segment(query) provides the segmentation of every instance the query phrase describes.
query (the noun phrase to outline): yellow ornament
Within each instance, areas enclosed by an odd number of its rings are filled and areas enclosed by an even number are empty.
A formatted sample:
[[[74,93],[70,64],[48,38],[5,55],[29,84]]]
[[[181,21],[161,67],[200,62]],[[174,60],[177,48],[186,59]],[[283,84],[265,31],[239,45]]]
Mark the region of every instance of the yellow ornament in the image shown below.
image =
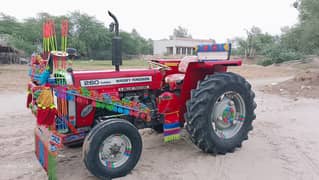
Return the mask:
[[[195,46],[194,48],[194,52],[197,53],[198,49],[198,46]]]
[[[50,88],[48,87],[44,87],[41,91],[41,92],[38,98],[37,99],[37,104],[42,106],[39,106],[39,107],[43,106],[44,107],[50,107],[53,103],[54,105],[54,102],[52,92]]]
[[[224,44],[224,47],[225,51],[229,51],[229,46],[226,42],[226,44]]]

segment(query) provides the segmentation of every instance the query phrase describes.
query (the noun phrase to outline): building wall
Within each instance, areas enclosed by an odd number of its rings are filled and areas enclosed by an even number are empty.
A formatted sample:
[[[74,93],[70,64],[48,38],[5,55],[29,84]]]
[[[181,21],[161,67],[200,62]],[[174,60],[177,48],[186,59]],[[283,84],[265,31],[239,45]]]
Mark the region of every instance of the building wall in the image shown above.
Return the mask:
[[[173,38],[175,39],[167,40],[168,39],[162,40],[154,40],[153,43],[153,54],[156,55],[165,55],[169,54],[170,48],[171,46],[173,49],[173,54],[171,55],[181,55],[183,54],[181,53],[186,51],[187,55],[189,55],[191,54],[190,49],[192,49],[196,46],[200,44],[211,44],[215,42],[212,40],[202,40],[187,38]],[[179,49],[179,50],[177,49],[178,47]],[[188,50],[188,51],[186,50],[187,48]]]
[[[174,47],[174,46],[171,41],[172,40],[154,40],[153,43],[153,54],[156,55],[164,55],[166,53],[167,49],[167,47]]]

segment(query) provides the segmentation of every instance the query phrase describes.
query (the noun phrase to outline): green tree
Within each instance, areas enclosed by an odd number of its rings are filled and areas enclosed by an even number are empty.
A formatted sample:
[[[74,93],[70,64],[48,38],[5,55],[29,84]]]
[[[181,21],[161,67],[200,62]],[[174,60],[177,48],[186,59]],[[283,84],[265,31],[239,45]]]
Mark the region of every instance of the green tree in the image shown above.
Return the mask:
[[[319,0],[298,0],[294,3],[294,7],[299,11],[299,23],[294,26],[290,28],[283,34],[282,38],[282,42],[284,46],[293,50],[301,52],[307,54],[312,54],[316,53],[319,54],[319,21],[318,23],[319,15]]]
[[[0,33],[3,34],[8,34],[14,36],[21,36],[20,30],[22,29],[21,25],[17,20],[15,17],[10,16],[3,13],[0,13]]]
[[[171,39],[175,37],[184,38],[192,38],[191,34],[189,34],[188,29],[181,26],[176,27],[178,28],[174,28],[172,36],[170,36],[170,40]]]
[[[104,59],[111,59],[111,46],[113,34],[105,27],[103,23],[99,21],[94,17],[84,13],[76,12],[71,12],[70,14],[61,16],[53,16],[47,13],[37,13],[37,16],[25,19],[21,22],[17,21],[14,17],[6,15],[2,13],[0,15],[0,35],[3,34],[10,37],[10,44],[15,47],[26,52],[27,55],[37,50],[41,51],[42,41],[42,25],[47,19],[51,19],[55,21],[56,27],[55,25],[57,36],[57,44],[60,48],[60,35],[61,29],[60,24],[63,19],[69,19],[69,24],[68,47],[76,48],[83,58]],[[123,39],[123,54],[125,55],[152,54],[152,41],[144,39],[135,29],[130,33],[124,31],[120,32]]]
[[[136,44],[138,54],[151,54],[152,52],[152,45],[153,41],[150,39],[147,40],[140,35],[137,31],[136,29],[133,29],[131,33],[131,37],[132,37]]]
[[[241,55],[243,55],[248,58],[252,58],[256,56],[257,55],[259,55],[263,54],[263,51],[265,47],[273,45],[275,42],[275,37],[274,37],[267,33],[263,33],[260,28],[253,26],[251,29],[247,30],[245,30],[247,35],[248,36],[244,39],[245,38],[235,38],[235,40],[234,40],[238,47],[237,48],[237,52]]]
[[[70,24],[70,42],[69,46],[76,48],[84,55],[91,58],[101,58],[104,56],[110,57],[111,39],[111,34],[101,22],[97,21],[95,17],[86,14],[82,14],[78,12],[72,12],[68,17]]]

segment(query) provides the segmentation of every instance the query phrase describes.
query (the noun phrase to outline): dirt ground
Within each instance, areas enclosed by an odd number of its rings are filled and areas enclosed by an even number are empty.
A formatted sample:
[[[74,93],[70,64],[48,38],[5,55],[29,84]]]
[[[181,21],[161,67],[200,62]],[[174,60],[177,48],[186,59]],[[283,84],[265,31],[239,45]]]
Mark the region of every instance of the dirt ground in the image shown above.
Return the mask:
[[[141,131],[143,138],[143,150],[141,158],[134,170],[127,176],[119,179],[135,180],[152,179],[181,179],[185,180],[202,179],[231,180],[231,179],[242,180],[296,179],[315,180],[319,179],[319,145],[318,118],[314,113],[318,112],[319,102],[319,96],[315,94],[310,98],[302,93],[296,98],[292,97],[293,92],[287,91],[286,95],[275,90],[267,90],[270,86],[285,88],[293,82],[300,87],[304,81],[299,81],[298,78],[308,71],[310,67],[299,68],[294,65],[262,67],[254,65],[245,65],[240,68],[231,68],[230,70],[243,75],[251,82],[256,93],[256,101],[258,106],[256,110],[257,117],[254,123],[254,130],[250,133],[249,140],[245,142],[241,148],[230,154],[215,156],[203,153],[191,143],[186,132],[183,132],[181,140],[170,144],[163,143],[162,135],[154,133],[150,130]],[[25,85],[27,81],[27,66],[0,66],[0,159],[0,179],[27,179],[38,180],[47,179],[46,175],[35,158],[34,151],[33,128],[35,124],[35,119],[25,107]],[[61,179],[75,180],[96,179],[85,169],[81,159],[81,148],[69,149],[63,158],[65,159],[62,169]],[[319,87],[318,79],[309,85],[313,89]]]
[[[319,71],[311,71],[309,70],[302,73],[298,74],[293,78],[280,83],[273,83],[269,85],[266,85],[264,89],[263,90],[269,93],[282,95],[292,97],[296,99],[301,96],[311,98],[315,98],[319,97]]]

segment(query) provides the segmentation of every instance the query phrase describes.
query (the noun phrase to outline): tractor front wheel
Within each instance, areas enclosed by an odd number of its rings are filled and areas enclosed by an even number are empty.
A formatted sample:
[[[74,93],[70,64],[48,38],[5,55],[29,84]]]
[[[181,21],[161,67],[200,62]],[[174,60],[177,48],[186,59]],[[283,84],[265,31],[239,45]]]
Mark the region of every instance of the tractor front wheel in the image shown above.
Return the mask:
[[[137,129],[129,122],[125,120],[121,119],[110,119],[107,121],[102,122],[95,126],[87,136],[84,142],[83,147],[83,159],[86,166],[89,171],[94,175],[102,179],[121,177],[126,175],[134,168],[138,161],[140,157],[142,149],[142,140],[140,135]]]
[[[185,113],[186,127],[191,136],[191,140],[201,149],[205,152],[217,154],[223,154],[234,151],[236,147],[241,147],[243,141],[248,139],[248,132],[253,129],[252,122],[255,118],[255,112],[256,104],[254,101],[255,94],[251,89],[251,85],[242,77],[234,73],[227,72],[229,73],[218,73],[211,75],[207,75],[203,81],[199,82],[196,89],[191,91],[191,97],[187,104],[187,112]]]

